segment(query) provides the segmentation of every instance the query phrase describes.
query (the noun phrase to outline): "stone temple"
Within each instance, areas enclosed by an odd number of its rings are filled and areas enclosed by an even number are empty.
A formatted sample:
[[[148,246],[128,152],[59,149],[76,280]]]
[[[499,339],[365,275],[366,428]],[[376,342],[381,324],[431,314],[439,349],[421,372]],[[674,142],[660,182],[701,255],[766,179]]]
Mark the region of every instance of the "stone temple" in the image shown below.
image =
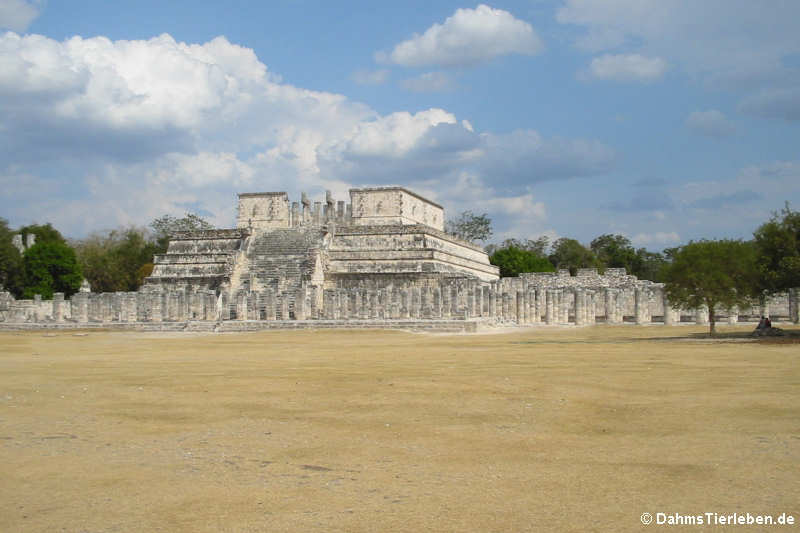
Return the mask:
[[[138,292],[92,293],[87,283],[67,301],[59,292],[51,300],[16,300],[0,288],[0,327],[72,327],[107,326],[155,329],[234,331],[278,327],[388,327],[474,331],[480,326],[593,324],[708,323],[707,309],[677,309],[667,301],[662,285],[628,275],[624,269],[580,269],[574,277],[567,271],[523,274],[513,278],[501,278],[482,248],[444,232],[445,213],[441,206],[403,187],[351,188],[349,202],[334,200],[329,192],[323,201],[311,202],[304,193],[300,202],[291,202],[286,192],[239,193],[236,228],[172,234],[167,253],[154,257],[154,269]],[[733,323],[765,316],[800,321],[800,290],[773,296],[760,307],[717,311],[718,318]]]
[[[240,295],[258,294],[267,299],[287,301],[289,316],[281,316],[283,305],[276,313],[284,320],[300,311],[299,298],[306,299],[307,308],[303,315],[322,307],[325,290],[356,289],[384,290],[442,287],[460,281],[492,282],[499,279],[498,268],[490,264],[487,254],[479,247],[444,232],[444,211],[441,206],[401,187],[350,189],[350,202],[334,201],[328,192],[325,200],[312,203],[304,193],[301,202],[290,203],[286,192],[244,193],[238,195],[237,228],[228,230],[215,230],[177,234],[171,239],[167,253],[155,257],[153,274],[145,280],[144,291],[213,291],[230,303]],[[268,316],[265,310],[254,314],[260,318]]]

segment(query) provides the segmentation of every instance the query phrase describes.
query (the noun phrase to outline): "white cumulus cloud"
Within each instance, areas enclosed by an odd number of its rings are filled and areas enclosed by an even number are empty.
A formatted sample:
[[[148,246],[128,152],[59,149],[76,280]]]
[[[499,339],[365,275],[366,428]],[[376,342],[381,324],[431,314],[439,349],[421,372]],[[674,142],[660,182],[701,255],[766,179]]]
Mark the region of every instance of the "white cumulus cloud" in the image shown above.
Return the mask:
[[[191,205],[223,227],[233,222],[236,193],[257,190],[284,190],[295,196],[303,189],[314,195],[329,187],[343,200],[351,186],[402,184],[426,194],[448,191],[458,176],[472,174],[480,185],[476,209],[491,210],[499,219],[524,216],[534,230],[541,225],[545,206],[530,195],[529,183],[601,174],[614,166],[614,152],[608,147],[594,140],[549,138],[531,130],[501,134],[475,131],[469,122],[443,109],[433,108],[412,113],[404,110],[383,114],[341,95],[292,86],[273,73],[250,50],[219,37],[201,44],[179,42],[168,35],[132,41],[74,37],[61,42],[39,35],[20,35],[9,32],[0,37],[0,182],[9,195],[0,196],[0,209],[13,225],[51,221],[69,235],[78,236],[92,230],[126,224],[145,224],[164,213],[181,214]]]
[[[626,82],[649,82],[662,78],[667,69],[667,62],[658,57],[646,57],[639,54],[605,54],[593,59],[590,64],[589,73],[595,79]]]
[[[447,67],[472,65],[490,60],[498,56],[515,53],[529,55],[535,55],[543,49],[543,43],[529,23],[514,17],[511,13],[481,4],[474,9],[464,8],[458,9],[441,24],[434,24],[421,35],[415,34],[412,38],[397,44],[389,54],[378,52],[375,58],[380,62],[388,62],[408,67],[420,67],[437,65]]]

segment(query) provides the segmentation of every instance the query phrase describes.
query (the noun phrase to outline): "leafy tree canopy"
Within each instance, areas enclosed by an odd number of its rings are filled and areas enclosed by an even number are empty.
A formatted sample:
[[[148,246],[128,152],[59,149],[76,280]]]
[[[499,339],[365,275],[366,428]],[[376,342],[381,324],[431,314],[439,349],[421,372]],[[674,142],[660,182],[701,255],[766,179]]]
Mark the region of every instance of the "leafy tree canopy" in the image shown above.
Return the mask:
[[[715,308],[719,306],[726,309],[739,305],[748,305],[758,292],[757,283],[758,273],[756,251],[752,243],[735,240],[700,240],[671,250],[672,262],[664,268],[665,290],[671,304],[691,308],[707,307],[709,311],[710,334],[715,334]]]
[[[500,245],[492,244],[486,246],[486,252],[491,255],[498,250],[512,247],[531,252],[542,257],[546,257],[546,252],[549,246],[549,238],[546,236],[541,236],[535,239],[527,239],[523,240],[512,238],[504,240]]]
[[[52,240],[50,241],[38,242],[28,249],[23,255],[24,271],[24,285],[23,298],[31,298],[36,294],[40,294],[44,300],[52,298],[54,292],[63,292],[68,297],[78,291],[83,278],[74,250],[65,243]]]
[[[666,262],[662,254],[650,252],[643,248],[635,249],[628,238],[622,235],[604,234],[594,239],[590,244],[590,248],[595,253],[600,268],[625,268],[629,274],[633,274],[639,278],[655,281],[661,281],[661,270]]]
[[[14,232],[9,228],[7,220],[0,218],[0,286],[3,290],[7,290],[17,298],[21,297],[23,282],[23,266],[22,257],[18,250],[12,243]]]
[[[477,215],[468,210],[461,213],[457,218],[447,220],[445,224],[445,231],[467,241],[480,242],[487,240],[492,236],[491,220],[486,213]]]
[[[622,235],[604,234],[594,239],[590,244],[590,248],[594,253],[601,264],[606,267],[619,268],[626,268],[628,272],[633,272],[637,259],[637,255],[629,239]]]
[[[157,244],[148,239],[146,230],[137,228],[116,229],[104,234],[96,233],[85,239],[76,243],[75,247],[84,275],[95,292],[134,291],[141,285],[143,278],[141,274],[143,265],[152,265],[153,255],[159,252]]]
[[[578,268],[588,268],[598,266],[597,259],[593,251],[587,248],[574,239],[564,238],[560,238],[553,243],[551,253],[549,257],[550,262],[558,269],[569,269],[571,274],[575,274]]]
[[[35,241],[36,243],[45,242],[58,242],[66,245],[66,240],[59,231],[54,228],[49,222],[43,225],[37,224],[33,224],[19,228],[18,232],[23,236],[23,242],[27,242],[27,235],[32,234],[36,236]]]
[[[771,219],[759,227],[754,233],[754,241],[759,258],[758,262],[760,287],[767,292],[776,292],[800,286],[800,212],[791,210],[788,202],[780,213],[774,213]]]
[[[490,257],[490,262],[500,268],[500,275],[503,277],[514,277],[525,272],[551,272],[555,270],[553,266],[547,258],[532,251],[521,249],[514,246],[508,246],[494,252]]]

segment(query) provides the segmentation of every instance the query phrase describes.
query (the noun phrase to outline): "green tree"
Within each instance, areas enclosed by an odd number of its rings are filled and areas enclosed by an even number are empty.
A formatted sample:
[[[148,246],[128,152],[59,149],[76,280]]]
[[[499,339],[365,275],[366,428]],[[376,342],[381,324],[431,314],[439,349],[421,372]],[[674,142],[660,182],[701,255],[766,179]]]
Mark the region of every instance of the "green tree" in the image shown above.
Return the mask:
[[[56,242],[66,244],[66,240],[61,233],[52,226],[50,222],[43,225],[35,224],[28,225],[19,228],[18,233],[22,235],[24,244],[27,242],[27,236],[31,234],[35,235],[35,243],[46,242]]]
[[[171,235],[177,232],[209,230],[215,227],[200,216],[192,213],[186,213],[184,217],[178,218],[168,214],[153,220],[150,225],[154,233],[154,237],[157,245],[157,253],[165,253],[167,249],[168,243]]]
[[[22,293],[23,279],[23,264],[22,257],[17,248],[12,243],[14,232],[9,228],[7,220],[0,218],[0,287],[4,290],[8,291],[17,298],[21,297]]]
[[[525,272],[551,272],[555,270],[553,266],[547,258],[528,250],[524,250],[513,246],[508,247],[496,250],[490,257],[490,262],[500,268],[500,275],[503,277],[514,277]]]
[[[27,249],[23,255],[24,273],[24,283],[23,298],[32,298],[35,294],[39,294],[45,299],[51,299],[54,292],[63,292],[67,297],[78,291],[83,278],[74,250],[64,243],[52,240],[38,243]]]
[[[549,257],[550,262],[558,269],[569,269],[571,274],[575,274],[578,268],[588,268],[598,266],[597,259],[593,251],[587,248],[574,239],[564,238],[560,238],[553,243],[551,253]]]
[[[158,252],[158,244],[149,239],[146,230],[135,228],[113,230],[105,234],[96,233],[85,239],[76,243],[76,251],[83,273],[95,292],[136,291],[142,283],[142,269],[147,265],[152,265],[153,255]]]
[[[636,249],[637,260],[635,263],[635,269],[631,272],[640,279],[649,280],[657,282],[663,282],[663,271],[668,263],[663,254],[660,253],[650,252],[643,248]]]
[[[522,240],[514,238],[505,239],[501,244],[490,244],[485,247],[486,252],[490,255],[499,250],[512,247],[531,252],[542,257],[546,257],[546,252],[549,245],[549,238],[546,236],[541,236],[535,239],[528,239]]]
[[[457,218],[447,220],[445,224],[445,231],[462,239],[474,242],[481,242],[490,238],[493,234],[491,224],[491,220],[486,213],[478,215],[468,210],[462,212]]]
[[[633,274],[638,264],[638,256],[629,239],[622,235],[604,234],[591,241],[590,248],[595,254],[600,265],[605,268],[626,268],[627,272]]]
[[[759,227],[754,233],[754,241],[758,256],[759,280],[761,289],[767,292],[773,293],[800,286],[800,212],[791,210],[788,202],[780,213],[774,213],[771,219]]]
[[[590,247],[595,254],[600,268],[625,268],[629,274],[635,275],[640,279],[655,281],[661,281],[661,270],[666,262],[663,255],[659,253],[650,252],[643,248],[634,249],[629,239],[622,235],[605,234],[598,237],[591,242]]]
[[[758,291],[757,287],[758,275],[756,250],[752,243],[738,240],[700,240],[671,250],[672,262],[664,269],[665,289],[668,298],[671,303],[690,308],[707,307],[709,313],[710,335],[715,335],[716,311],[717,306],[727,309],[751,303]]]

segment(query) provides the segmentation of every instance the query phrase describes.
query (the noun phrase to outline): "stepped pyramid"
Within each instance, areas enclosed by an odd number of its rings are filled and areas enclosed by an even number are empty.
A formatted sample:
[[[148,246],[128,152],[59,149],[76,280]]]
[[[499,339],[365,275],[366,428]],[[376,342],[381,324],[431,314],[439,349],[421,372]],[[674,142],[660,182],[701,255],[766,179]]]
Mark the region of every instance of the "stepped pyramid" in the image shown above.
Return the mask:
[[[290,203],[286,192],[243,193],[238,195],[237,227],[233,229],[180,233],[172,237],[166,254],[156,256],[153,273],[145,282],[144,291],[173,290],[177,289],[214,291],[232,301],[238,294],[268,291],[277,295],[294,295],[301,289],[317,290],[359,288],[379,289],[439,286],[451,278],[467,278],[485,282],[498,280],[498,269],[489,263],[487,254],[479,247],[444,232],[444,208],[403,187],[350,189],[350,202],[334,202],[329,191],[324,201],[311,202],[304,193],[300,202]]]

